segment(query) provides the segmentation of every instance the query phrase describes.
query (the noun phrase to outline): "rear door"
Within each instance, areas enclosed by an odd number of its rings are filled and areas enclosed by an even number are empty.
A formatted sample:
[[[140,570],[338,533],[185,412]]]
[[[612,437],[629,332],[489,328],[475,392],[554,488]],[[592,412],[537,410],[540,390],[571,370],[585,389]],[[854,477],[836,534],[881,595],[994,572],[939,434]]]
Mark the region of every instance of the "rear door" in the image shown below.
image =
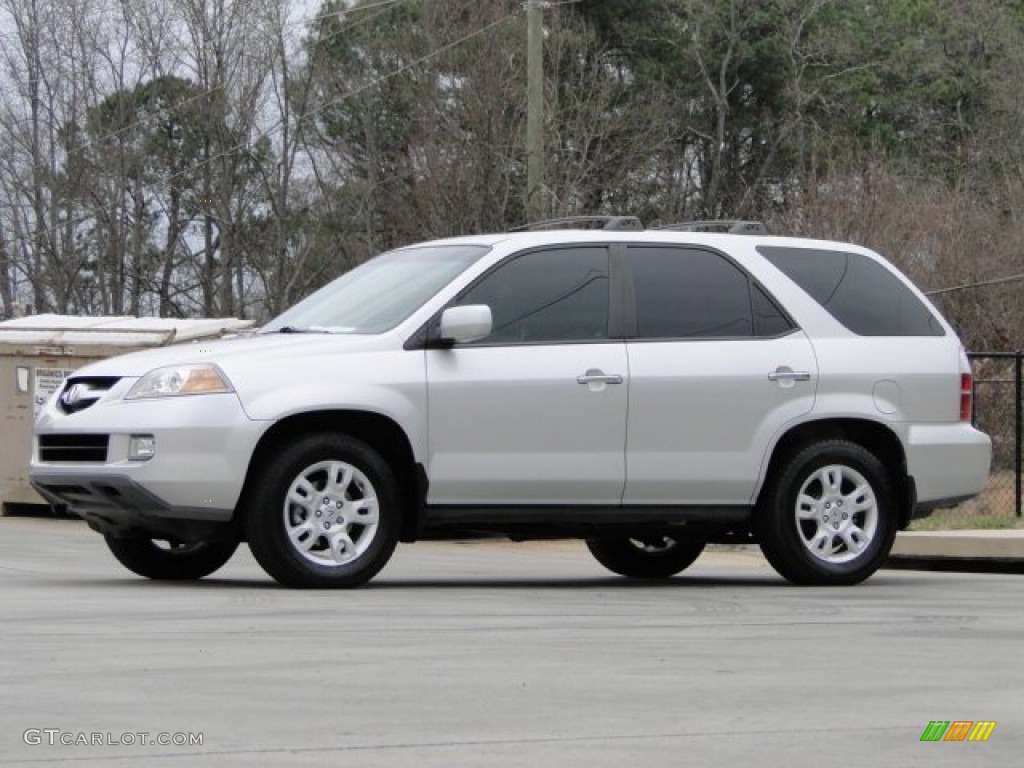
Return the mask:
[[[626,504],[749,504],[752,499],[765,455],[773,436],[785,425],[812,409],[818,371],[810,342],[760,286],[725,255],[708,249],[682,246],[635,246],[628,249],[636,311],[635,335],[627,345],[631,380],[628,405]]]

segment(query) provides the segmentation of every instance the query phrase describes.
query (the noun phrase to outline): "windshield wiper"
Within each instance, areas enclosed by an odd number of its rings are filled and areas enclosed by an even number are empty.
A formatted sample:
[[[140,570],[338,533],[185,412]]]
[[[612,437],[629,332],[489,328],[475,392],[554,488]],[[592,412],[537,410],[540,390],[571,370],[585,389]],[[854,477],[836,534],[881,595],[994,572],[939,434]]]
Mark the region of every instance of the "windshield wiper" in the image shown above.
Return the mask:
[[[307,326],[309,327],[284,326],[277,330],[277,333],[313,333],[324,334],[347,333],[351,333],[354,329],[346,327]]]

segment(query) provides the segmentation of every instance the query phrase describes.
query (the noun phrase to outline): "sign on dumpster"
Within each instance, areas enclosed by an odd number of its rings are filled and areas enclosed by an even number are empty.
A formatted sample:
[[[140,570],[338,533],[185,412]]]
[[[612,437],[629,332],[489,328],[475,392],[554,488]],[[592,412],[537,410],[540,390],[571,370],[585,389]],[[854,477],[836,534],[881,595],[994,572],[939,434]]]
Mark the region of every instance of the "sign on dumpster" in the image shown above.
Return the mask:
[[[52,395],[60,389],[64,380],[73,373],[73,369],[51,368],[38,368],[34,369],[34,381],[33,396],[34,412],[37,417],[42,408]]]

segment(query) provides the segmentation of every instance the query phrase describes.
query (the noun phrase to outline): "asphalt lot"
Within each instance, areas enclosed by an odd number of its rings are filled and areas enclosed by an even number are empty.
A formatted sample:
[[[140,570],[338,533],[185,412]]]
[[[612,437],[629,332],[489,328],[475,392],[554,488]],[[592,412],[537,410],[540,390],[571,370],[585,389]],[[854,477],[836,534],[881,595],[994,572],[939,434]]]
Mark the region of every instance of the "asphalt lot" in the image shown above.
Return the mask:
[[[859,587],[807,589],[787,586],[757,555],[745,551],[707,553],[684,575],[666,584],[641,584],[612,577],[590,558],[581,543],[425,543],[404,546],[370,587],[350,592],[294,592],[274,586],[244,549],[213,578],[187,585],[147,582],[120,568],[98,537],[76,521],[0,517],[0,765],[240,766],[624,766],[992,766],[1020,764],[1024,733],[1024,576],[883,571]],[[997,720],[988,743],[919,742],[930,720]],[[150,744],[161,733],[202,733],[202,746]],[[61,744],[60,739],[119,742],[139,732],[134,744]]]

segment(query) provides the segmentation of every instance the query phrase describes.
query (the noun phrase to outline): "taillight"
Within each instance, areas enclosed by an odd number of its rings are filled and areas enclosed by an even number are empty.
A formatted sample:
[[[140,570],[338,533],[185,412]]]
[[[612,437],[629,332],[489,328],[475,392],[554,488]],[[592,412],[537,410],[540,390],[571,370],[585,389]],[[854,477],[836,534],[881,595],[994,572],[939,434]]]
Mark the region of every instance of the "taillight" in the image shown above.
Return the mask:
[[[960,420],[966,422],[971,422],[973,393],[973,378],[971,373],[961,373],[960,401]]]

